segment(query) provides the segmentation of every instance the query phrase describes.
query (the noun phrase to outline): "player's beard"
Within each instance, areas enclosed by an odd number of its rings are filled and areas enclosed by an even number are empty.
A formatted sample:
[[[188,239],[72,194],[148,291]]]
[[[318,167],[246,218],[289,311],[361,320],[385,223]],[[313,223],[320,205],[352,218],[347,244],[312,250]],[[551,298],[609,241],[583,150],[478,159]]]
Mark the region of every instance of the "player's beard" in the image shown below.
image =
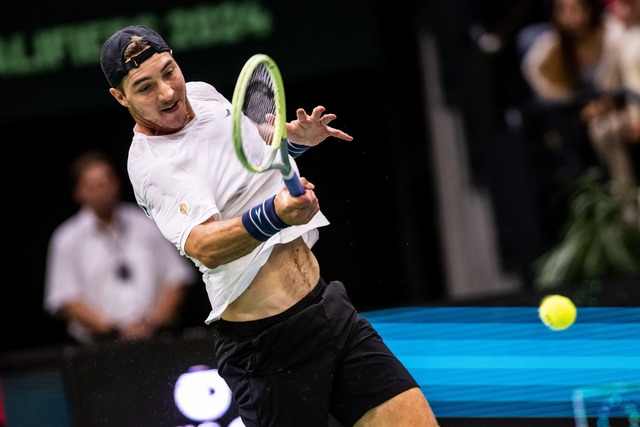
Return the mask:
[[[165,110],[160,111],[156,110],[150,115],[145,109],[136,108],[132,106],[128,110],[138,125],[140,131],[146,134],[153,135],[162,135],[174,133],[182,129],[192,120],[195,115],[191,106],[186,98],[171,105],[175,105],[175,111]]]

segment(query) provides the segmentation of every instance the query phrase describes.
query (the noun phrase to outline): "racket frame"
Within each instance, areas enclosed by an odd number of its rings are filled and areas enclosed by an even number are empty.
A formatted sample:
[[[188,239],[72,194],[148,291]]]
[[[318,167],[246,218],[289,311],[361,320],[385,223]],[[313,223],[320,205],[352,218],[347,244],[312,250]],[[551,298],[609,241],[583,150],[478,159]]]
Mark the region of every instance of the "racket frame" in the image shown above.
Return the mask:
[[[232,99],[232,133],[233,145],[238,158],[245,168],[255,173],[259,173],[276,169],[280,171],[290,193],[295,196],[304,195],[304,189],[290,162],[288,152],[288,143],[286,133],[286,105],[283,80],[279,68],[273,59],[265,54],[255,54],[247,60],[240,73],[236,83]],[[269,153],[259,166],[251,164],[244,153],[242,141],[242,118],[244,114],[242,108],[249,82],[254,70],[260,66],[264,66],[274,82],[273,88],[275,105],[275,115],[272,139],[268,144],[272,147]],[[274,162],[278,151],[280,152],[282,163]]]

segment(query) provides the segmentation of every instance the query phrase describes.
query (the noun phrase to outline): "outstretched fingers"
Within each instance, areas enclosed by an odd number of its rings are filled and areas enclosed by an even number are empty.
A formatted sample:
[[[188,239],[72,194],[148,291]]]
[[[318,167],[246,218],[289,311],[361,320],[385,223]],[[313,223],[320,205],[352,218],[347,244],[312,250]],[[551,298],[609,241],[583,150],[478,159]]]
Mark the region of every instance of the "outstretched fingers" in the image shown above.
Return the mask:
[[[345,132],[329,126],[330,123],[338,117],[335,114],[331,113],[324,114],[327,109],[323,106],[317,106],[312,111],[311,115],[307,115],[306,111],[302,108],[297,109],[296,113],[299,124],[303,127],[307,124],[315,123],[320,123],[325,129],[329,136],[335,137],[347,141],[352,141],[353,137]]]

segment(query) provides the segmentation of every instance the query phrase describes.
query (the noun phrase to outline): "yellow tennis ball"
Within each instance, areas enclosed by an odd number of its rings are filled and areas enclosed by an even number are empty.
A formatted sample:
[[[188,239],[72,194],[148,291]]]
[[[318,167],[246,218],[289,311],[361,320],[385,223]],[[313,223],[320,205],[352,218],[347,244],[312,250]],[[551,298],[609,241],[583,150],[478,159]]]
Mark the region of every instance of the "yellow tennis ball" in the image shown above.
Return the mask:
[[[540,319],[548,327],[553,330],[563,330],[574,324],[577,314],[577,310],[573,302],[568,298],[561,295],[556,294],[552,295],[549,295],[543,298],[538,310]]]

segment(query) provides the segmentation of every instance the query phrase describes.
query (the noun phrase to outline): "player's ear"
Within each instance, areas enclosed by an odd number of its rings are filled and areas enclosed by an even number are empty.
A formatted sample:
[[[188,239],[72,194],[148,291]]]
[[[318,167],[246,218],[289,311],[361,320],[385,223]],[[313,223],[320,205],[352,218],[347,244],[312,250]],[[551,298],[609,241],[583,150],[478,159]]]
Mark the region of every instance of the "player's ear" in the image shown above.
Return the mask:
[[[114,88],[110,88],[109,91],[112,96],[122,105],[125,107],[128,107],[128,102],[122,91],[118,89]]]

